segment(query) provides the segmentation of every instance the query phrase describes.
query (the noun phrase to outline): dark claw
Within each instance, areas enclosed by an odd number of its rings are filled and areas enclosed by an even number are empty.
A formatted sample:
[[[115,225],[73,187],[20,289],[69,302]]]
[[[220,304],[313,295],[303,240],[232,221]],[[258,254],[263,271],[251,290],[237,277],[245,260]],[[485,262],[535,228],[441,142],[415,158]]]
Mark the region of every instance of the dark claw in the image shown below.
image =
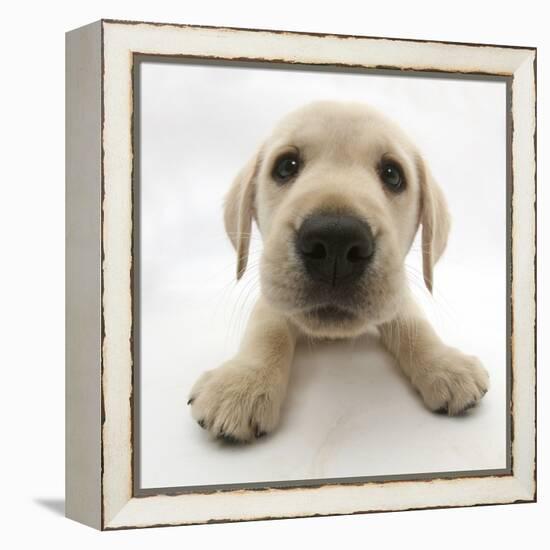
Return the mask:
[[[229,444],[240,444],[241,442],[240,440],[229,434],[227,434],[223,432],[221,432],[218,436],[218,438]]]
[[[475,401],[473,401],[469,403],[462,409],[459,414],[463,414],[464,413],[470,409],[476,406],[477,402]]]
[[[437,414],[448,414],[448,410],[447,406],[444,406],[434,411]]]
[[[187,401],[187,405],[191,405],[194,401],[195,399],[196,398],[192,397]]]
[[[261,438],[265,436],[268,433],[265,431],[257,429],[255,433],[255,437],[257,438]]]
[[[206,429],[206,425],[204,419],[201,419],[197,421],[198,424],[201,428]]]

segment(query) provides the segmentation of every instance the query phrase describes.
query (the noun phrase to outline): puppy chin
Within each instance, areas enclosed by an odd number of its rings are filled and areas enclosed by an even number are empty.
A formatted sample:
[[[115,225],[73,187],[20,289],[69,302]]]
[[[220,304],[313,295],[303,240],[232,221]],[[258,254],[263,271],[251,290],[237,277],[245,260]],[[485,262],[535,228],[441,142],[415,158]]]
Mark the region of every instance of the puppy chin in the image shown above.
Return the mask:
[[[321,306],[289,315],[289,317],[304,333],[315,338],[330,339],[339,339],[356,337],[365,332],[368,323],[367,320],[355,312],[335,306]]]

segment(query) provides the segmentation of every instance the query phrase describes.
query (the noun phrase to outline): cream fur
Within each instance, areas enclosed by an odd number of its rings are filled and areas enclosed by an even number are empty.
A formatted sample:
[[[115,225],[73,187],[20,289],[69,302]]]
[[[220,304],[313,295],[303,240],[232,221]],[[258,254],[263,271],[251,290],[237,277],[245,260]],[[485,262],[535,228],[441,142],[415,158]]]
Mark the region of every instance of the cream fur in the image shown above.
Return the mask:
[[[237,277],[241,277],[246,267],[252,219],[256,219],[264,244],[261,265],[261,296],[252,313],[238,355],[219,368],[204,373],[191,390],[190,401],[193,417],[212,435],[238,441],[249,441],[274,429],[285,397],[296,339],[299,334],[322,338],[345,338],[359,335],[374,325],[378,328],[383,342],[431,410],[459,414],[476,404],[488,390],[488,375],[477,358],[466,355],[442,342],[411,298],[404,271],[404,261],[418,228],[422,226],[423,269],[426,286],[432,291],[434,266],[445,250],[450,224],[445,198],[415,146],[396,125],[368,106],[355,103],[316,102],[291,113],[279,124],[236,178],[226,198],[225,227],[237,253]],[[307,280],[292,245],[292,237],[304,218],[313,211],[326,208],[345,211],[368,220],[376,240],[377,251],[359,296],[359,312],[352,320],[328,324],[312,318],[308,313],[305,292]],[[300,151],[304,166],[293,183],[282,186],[275,183],[271,176],[272,165],[280,154],[294,148]],[[380,182],[376,167],[382,156],[398,161],[405,173],[408,188],[400,194],[391,195]]]

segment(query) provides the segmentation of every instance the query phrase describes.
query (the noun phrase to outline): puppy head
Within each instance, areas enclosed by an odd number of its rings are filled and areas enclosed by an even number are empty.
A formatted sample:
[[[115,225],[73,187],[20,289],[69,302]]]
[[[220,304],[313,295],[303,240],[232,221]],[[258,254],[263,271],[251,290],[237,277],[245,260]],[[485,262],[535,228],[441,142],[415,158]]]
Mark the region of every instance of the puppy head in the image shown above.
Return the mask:
[[[225,205],[225,223],[227,232],[237,252],[237,277],[241,277],[246,267],[252,220],[256,221],[264,242],[261,266],[262,295],[271,305],[285,314],[307,334],[320,337],[345,337],[361,334],[368,324],[378,324],[395,317],[406,285],[404,261],[420,223],[422,227],[423,272],[426,285],[431,292],[433,284],[433,267],[445,249],[449,227],[449,216],[444,198],[423,160],[411,142],[395,125],[367,106],[353,103],[316,102],[289,114],[275,129],[256,154],[239,173],[227,197]]]

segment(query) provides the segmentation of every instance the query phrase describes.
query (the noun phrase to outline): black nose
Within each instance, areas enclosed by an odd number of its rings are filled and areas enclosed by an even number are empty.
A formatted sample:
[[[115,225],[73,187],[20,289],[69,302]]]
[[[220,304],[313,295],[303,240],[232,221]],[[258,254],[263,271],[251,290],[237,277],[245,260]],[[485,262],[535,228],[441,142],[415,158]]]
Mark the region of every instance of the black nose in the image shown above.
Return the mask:
[[[325,214],[314,214],[304,220],[297,234],[296,243],[298,252],[310,277],[315,280],[324,282],[334,286],[341,284],[346,284],[355,280],[362,275],[374,252],[374,240],[369,224],[355,216],[347,215]]]

